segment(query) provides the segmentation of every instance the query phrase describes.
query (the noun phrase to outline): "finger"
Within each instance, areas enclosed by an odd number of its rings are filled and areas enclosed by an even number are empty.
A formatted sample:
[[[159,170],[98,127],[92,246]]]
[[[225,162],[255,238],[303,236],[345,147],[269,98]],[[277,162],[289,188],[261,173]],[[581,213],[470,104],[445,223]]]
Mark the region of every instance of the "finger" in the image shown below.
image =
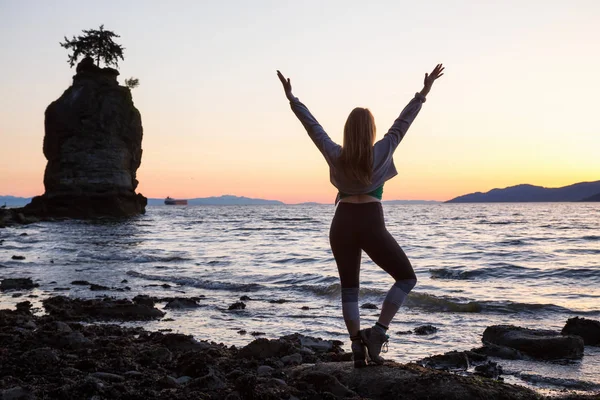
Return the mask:
[[[439,75],[435,78],[437,79],[445,74],[443,74],[443,73]]]

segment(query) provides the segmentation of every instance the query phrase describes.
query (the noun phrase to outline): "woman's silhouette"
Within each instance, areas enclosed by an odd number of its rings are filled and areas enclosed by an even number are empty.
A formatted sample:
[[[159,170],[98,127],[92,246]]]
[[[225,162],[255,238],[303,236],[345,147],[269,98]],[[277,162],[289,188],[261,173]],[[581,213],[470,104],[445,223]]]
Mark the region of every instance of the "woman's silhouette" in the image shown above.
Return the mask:
[[[367,365],[367,351],[371,361],[379,365],[384,361],[380,355],[382,347],[389,340],[386,332],[390,322],[417,281],[411,263],[401,248],[385,227],[381,201],[384,183],[397,174],[393,159],[393,153],[417,115],[435,80],[442,76],[443,66],[439,63],[430,74],[425,73],[424,86],[402,111],[388,132],[381,140],[375,142],[376,132],[374,118],[367,108],[355,108],[348,117],[344,129],[343,147],[333,142],[305,105],[292,95],[291,81],[276,71],[292,109],[329,165],[331,182],[339,191],[336,201],[337,206],[330,230],[329,239],[340,277],[343,317],[350,336],[355,368]],[[373,327],[361,330],[358,304],[360,263],[362,249],[380,267],[396,280],[384,299],[378,321]]]

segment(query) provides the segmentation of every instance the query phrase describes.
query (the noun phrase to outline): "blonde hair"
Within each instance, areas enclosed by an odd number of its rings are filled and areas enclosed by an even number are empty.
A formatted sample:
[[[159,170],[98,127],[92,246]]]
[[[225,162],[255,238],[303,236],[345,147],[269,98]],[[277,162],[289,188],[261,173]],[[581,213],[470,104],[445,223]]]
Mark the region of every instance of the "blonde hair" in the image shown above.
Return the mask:
[[[348,177],[353,178],[363,184],[367,185],[371,183],[373,162],[373,144],[375,140],[376,128],[373,115],[367,108],[356,107],[349,115],[345,124],[344,131],[343,146],[339,160],[341,166]]]

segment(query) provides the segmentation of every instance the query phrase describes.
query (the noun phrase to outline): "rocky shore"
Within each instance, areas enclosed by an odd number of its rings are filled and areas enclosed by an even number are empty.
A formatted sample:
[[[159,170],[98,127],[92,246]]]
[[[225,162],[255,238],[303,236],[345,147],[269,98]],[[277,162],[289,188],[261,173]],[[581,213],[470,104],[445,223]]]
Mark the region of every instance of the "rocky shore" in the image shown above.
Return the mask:
[[[117,299],[108,297],[86,300],[57,296],[43,300],[46,315],[34,315],[29,301],[18,303],[15,310],[0,310],[0,399],[301,399],[541,399],[545,397],[527,388],[503,383],[501,379],[501,367],[489,361],[486,353],[501,345],[488,344],[480,351],[454,352],[427,358],[418,363],[400,364],[392,362],[360,369],[353,369],[350,355],[341,348],[342,343],[295,334],[273,339],[259,338],[241,348],[196,339],[192,336],[168,332],[155,332],[113,324],[122,321],[162,318],[164,314],[154,306],[157,300],[168,301],[171,307],[193,307],[197,299],[191,298],[156,299],[146,296],[137,296],[132,299]],[[485,338],[497,342],[514,338],[523,347],[522,342],[539,334],[502,326],[491,329]],[[569,321],[569,334],[578,326],[584,326],[588,335],[596,336],[594,321]],[[566,335],[564,340],[575,348],[567,353],[576,357],[583,340],[578,336]],[[11,290],[20,285],[30,285],[27,280],[12,281],[4,279],[1,290]],[[557,337],[547,339],[548,333],[543,339],[552,347],[557,347]],[[590,399],[599,397],[571,395],[561,399]]]

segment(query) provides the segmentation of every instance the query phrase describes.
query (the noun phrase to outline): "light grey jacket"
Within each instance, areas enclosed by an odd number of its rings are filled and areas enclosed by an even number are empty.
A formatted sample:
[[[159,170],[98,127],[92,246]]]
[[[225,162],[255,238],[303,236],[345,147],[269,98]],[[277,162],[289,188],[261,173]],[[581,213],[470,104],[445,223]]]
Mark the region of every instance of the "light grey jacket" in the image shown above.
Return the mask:
[[[347,176],[339,166],[338,161],[342,147],[334,142],[327,134],[305,105],[295,98],[290,102],[292,110],[308,132],[308,134],[325,158],[330,168],[330,181],[340,192],[351,194],[362,194],[371,192],[379,187],[388,180],[397,175],[397,171],[393,159],[393,154],[398,145],[405,135],[408,129],[420,110],[426,98],[417,92],[414,97],[402,111],[389,130],[382,139],[376,142],[373,149],[373,172],[371,184],[365,185]]]

